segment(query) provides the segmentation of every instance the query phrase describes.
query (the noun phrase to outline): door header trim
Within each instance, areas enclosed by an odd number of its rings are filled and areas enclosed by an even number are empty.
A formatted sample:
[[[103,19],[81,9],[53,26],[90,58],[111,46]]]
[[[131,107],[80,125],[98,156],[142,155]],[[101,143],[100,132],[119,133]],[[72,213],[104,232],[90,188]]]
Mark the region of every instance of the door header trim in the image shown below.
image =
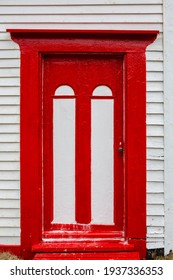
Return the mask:
[[[73,39],[70,44],[71,49],[70,51],[81,51],[80,48],[82,47],[84,51],[91,52],[89,51],[102,52],[120,52],[124,53],[130,51],[141,51],[143,50],[156,39],[156,37],[159,32],[158,30],[49,30],[27,29],[7,29],[7,32],[11,32],[11,38],[16,42],[22,47],[26,47],[26,45],[28,49],[28,45],[32,44],[32,49],[42,52],[49,51],[58,51],[57,48],[59,45],[59,49],[62,41],[63,45],[63,50],[68,51],[65,47],[67,41]],[[39,41],[39,44],[35,43]]]

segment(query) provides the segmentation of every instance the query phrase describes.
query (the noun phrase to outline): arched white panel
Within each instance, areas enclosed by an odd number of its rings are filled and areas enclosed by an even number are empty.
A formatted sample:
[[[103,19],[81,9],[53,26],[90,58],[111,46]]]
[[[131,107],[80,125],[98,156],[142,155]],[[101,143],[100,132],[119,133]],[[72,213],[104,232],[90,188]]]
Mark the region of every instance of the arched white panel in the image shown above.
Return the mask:
[[[109,100],[103,99],[92,99],[91,108],[91,173],[91,189],[92,203],[91,207],[92,211],[92,224],[114,224],[114,100]],[[110,97],[110,89],[106,91],[108,92]]]
[[[112,92],[110,88],[108,86],[102,85],[103,86],[99,86],[95,88],[93,92],[93,96],[112,96]]]
[[[75,99],[65,99],[64,97],[61,99],[53,99],[53,144],[54,166],[53,174],[54,178],[54,216],[53,223],[75,223]],[[60,86],[56,91],[56,95],[70,95],[74,93],[71,87],[65,86]]]
[[[70,95],[74,95],[74,90],[72,89],[73,88],[67,85],[63,85],[61,86],[60,86],[56,89],[55,94],[55,96],[65,95],[70,96]]]

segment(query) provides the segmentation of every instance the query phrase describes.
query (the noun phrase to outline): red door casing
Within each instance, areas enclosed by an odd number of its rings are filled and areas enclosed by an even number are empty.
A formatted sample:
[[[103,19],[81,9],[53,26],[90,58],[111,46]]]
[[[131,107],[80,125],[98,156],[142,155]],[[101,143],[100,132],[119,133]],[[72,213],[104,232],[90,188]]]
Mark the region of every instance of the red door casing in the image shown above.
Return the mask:
[[[43,237],[57,239],[63,237],[77,237],[92,238],[96,237],[109,238],[122,237],[124,228],[123,220],[124,206],[123,181],[123,61],[121,56],[110,54],[62,54],[60,55],[45,55],[44,59],[43,72],[43,156],[44,214]]]
[[[146,47],[154,41],[159,31],[154,30],[40,30],[12,29],[7,31],[11,33],[11,37],[20,47],[21,60],[20,97],[20,183],[21,205],[21,254],[24,259],[32,259],[35,253],[39,253],[35,259],[68,259],[110,259],[130,259],[145,258],[146,254],[146,58],[145,53]],[[43,256],[41,252],[47,252],[49,256]],[[132,251],[140,251],[136,256]],[[119,251],[127,253],[120,256]],[[124,239],[120,239],[125,231]],[[97,251],[101,253],[92,254]],[[121,241],[116,243],[117,239]],[[53,252],[58,254],[49,254]]]

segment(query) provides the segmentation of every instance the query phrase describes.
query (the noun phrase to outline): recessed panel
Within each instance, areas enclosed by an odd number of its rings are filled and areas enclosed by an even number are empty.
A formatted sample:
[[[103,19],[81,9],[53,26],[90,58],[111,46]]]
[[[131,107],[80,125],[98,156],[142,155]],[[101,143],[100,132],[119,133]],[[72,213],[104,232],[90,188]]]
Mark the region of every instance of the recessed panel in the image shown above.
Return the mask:
[[[92,128],[91,139],[91,189],[92,203],[91,207],[92,211],[92,224],[113,224],[114,218],[113,212],[114,212],[113,206],[114,190],[114,174],[113,170],[114,165],[113,154],[114,156],[113,147],[113,141],[114,143],[113,134],[113,100],[92,100],[92,108],[91,115],[92,119],[91,126]]]
[[[54,218],[53,223],[75,223],[75,100],[71,99],[55,99],[53,106],[53,143],[54,153],[53,151],[54,159],[54,167],[53,171],[54,181]]]

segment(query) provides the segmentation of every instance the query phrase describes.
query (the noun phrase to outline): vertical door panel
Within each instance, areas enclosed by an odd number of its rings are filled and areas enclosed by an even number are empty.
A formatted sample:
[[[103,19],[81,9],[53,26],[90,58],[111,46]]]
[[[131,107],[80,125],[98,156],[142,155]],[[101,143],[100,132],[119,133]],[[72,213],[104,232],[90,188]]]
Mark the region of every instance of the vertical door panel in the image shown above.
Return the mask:
[[[53,142],[53,154],[54,162],[53,166],[54,182],[54,216],[53,223],[75,223],[75,100],[71,99],[54,99],[53,104]]]
[[[92,100],[91,129],[91,180],[92,214],[92,224],[114,224],[114,160],[114,153],[113,149],[114,143],[113,134],[114,136],[113,127],[113,121],[114,117],[113,112],[113,100]]]

